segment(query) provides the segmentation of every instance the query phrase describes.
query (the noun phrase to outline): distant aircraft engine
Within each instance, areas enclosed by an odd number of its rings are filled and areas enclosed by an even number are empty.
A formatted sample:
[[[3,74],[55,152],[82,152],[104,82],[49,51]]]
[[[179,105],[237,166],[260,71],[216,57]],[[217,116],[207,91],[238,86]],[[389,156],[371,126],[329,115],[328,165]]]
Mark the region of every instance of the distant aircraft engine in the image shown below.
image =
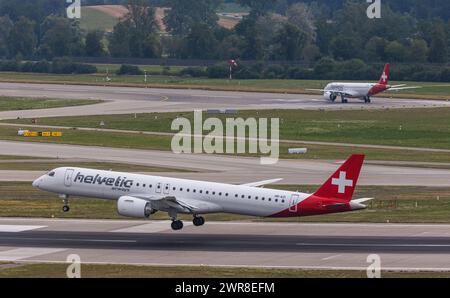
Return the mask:
[[[336,100],[337,96],[331,92],[327,91],[324,94],[324,98],[327,100],[329,100],[333,102]]]
[[[117,205],[118,209],[118,213],[123,216],[134,218],[149,218],[153,214],[157,212],[157,210],[152,209],[150,202],[142,199],[126,196],[122,196],[124,197],[119,198]]]

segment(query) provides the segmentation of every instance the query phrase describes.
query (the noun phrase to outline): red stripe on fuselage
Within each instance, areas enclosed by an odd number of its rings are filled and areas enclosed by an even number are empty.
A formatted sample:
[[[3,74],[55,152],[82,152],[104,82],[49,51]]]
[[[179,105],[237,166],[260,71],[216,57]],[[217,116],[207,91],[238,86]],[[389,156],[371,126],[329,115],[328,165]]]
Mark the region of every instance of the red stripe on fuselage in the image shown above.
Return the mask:
[[[369,89],[368,96],[372,96],[378,94],[387,90],[389,86],[381,84],[376,84],[370,90]]]
[[[294,207],[288,208],[278,213],[272,215],[268,217],[278,218],[283,217],[295,217],[304,216],[321,215],[325,214],[347,212],[352,210],[348,202],[343,202],[342,200],[338,200],[318,197],[312,194],[311,196],[299,203]]]

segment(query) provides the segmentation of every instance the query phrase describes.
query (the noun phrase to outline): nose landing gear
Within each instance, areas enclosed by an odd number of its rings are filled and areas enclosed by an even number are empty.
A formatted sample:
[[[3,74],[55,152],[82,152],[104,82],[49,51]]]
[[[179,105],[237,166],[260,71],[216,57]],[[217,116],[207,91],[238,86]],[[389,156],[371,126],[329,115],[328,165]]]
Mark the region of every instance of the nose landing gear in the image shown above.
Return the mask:
[[[70,211],[69,200],[69,196],[67,195],[60,195],[60,198],[64,199],[63,200],[63,204],[64,204],[62,208],[62,210],[64,213],[68,213]]]

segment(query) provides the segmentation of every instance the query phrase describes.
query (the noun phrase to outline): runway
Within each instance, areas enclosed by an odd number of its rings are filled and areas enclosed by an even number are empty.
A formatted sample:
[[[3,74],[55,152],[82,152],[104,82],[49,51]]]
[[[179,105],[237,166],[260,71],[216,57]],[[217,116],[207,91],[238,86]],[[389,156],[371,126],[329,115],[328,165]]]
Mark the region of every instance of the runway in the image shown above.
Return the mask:
[[[109,263],[155,265],[194,265],[332,269],[364,269],[368,266],[367,255],[378,254],[381,258],[383,270],[423,270],[450,271],[450,225],[365,224],[264,223],[260,222],[209,222],[200,228],[187,224],[185,229],[179,232],[170,231],[168,221],[130,221],[84,220],[22,219],[0,219],[0,261],[41,262],[64,262],[69,254],[78,254],[84,263]]]
[[[97,161],[134,164],[148,166],[154,166],[193,170],[195,173],[168,173],[162,176],[167,176],[179,178],[239,184],[283,177],[282,184],[295,184],[299,185],[312,184],[321,184],[338,168],[342,161],[312,160],[281,160],[275,165],[260,165],[260,159],[243,157],[217,155],[175,154],[171,152],[84,146],[4,141],[0,141],[0,155],[36,156],[44,158],[83,159]],[[390,164],[366,164],[363,168],[359,184],[364,185],[407,186],[423,186],[446,187],[450,186],[450,170]],[[31,181],[44,173],[25,171],[20,172],[8,171],[0,171],[0,181],[16,181],[21,176],[20,181]]]
[[[142,88],[95,86],[56,85],[50,84],[0,83],[0,96],[46,97],[48,98],[105,100],[109,102],[96,105],[40,110],[8,111],[0,113],[0,119],[31,118],[65,116],[116,114],[158,112],[191,111],[195,109],[244,109],[248,110],[259,109],[355,109],[412,108],[450,107],[450,102],[442,101],[405,99],[375,98],[372,104],[367,105],[357,100],[353,100],[348,104],[331,104],[318,95],[286,94],[194,90]]]

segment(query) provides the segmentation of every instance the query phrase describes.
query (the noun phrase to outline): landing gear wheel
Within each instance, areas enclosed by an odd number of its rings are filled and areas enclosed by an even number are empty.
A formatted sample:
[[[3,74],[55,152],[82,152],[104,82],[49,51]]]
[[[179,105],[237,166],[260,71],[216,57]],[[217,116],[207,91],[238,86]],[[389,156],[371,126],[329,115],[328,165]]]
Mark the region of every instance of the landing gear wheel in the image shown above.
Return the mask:
[[[65,207],[64,205],[62,209],[64,213],[68,213],[70,211],[70,207],[66,205]]]
[[[371,101],[370,97],[366,97],[364,98],[365,102],[366,103],[371,103]]]
[[[173,221],[171,225],[171,228],[176,231],[179,230],[181,230],[183,227],[184,226],[182,221],[178,220],[174,221]]]
[[[193,222],[194,226],[199,227],[199,226],[203,226],[205,223],[205,219],[202,217],[194,217]]]
[[[348,101],[343,95],[341,101],[342,99],[342,103],[348,103]]]

